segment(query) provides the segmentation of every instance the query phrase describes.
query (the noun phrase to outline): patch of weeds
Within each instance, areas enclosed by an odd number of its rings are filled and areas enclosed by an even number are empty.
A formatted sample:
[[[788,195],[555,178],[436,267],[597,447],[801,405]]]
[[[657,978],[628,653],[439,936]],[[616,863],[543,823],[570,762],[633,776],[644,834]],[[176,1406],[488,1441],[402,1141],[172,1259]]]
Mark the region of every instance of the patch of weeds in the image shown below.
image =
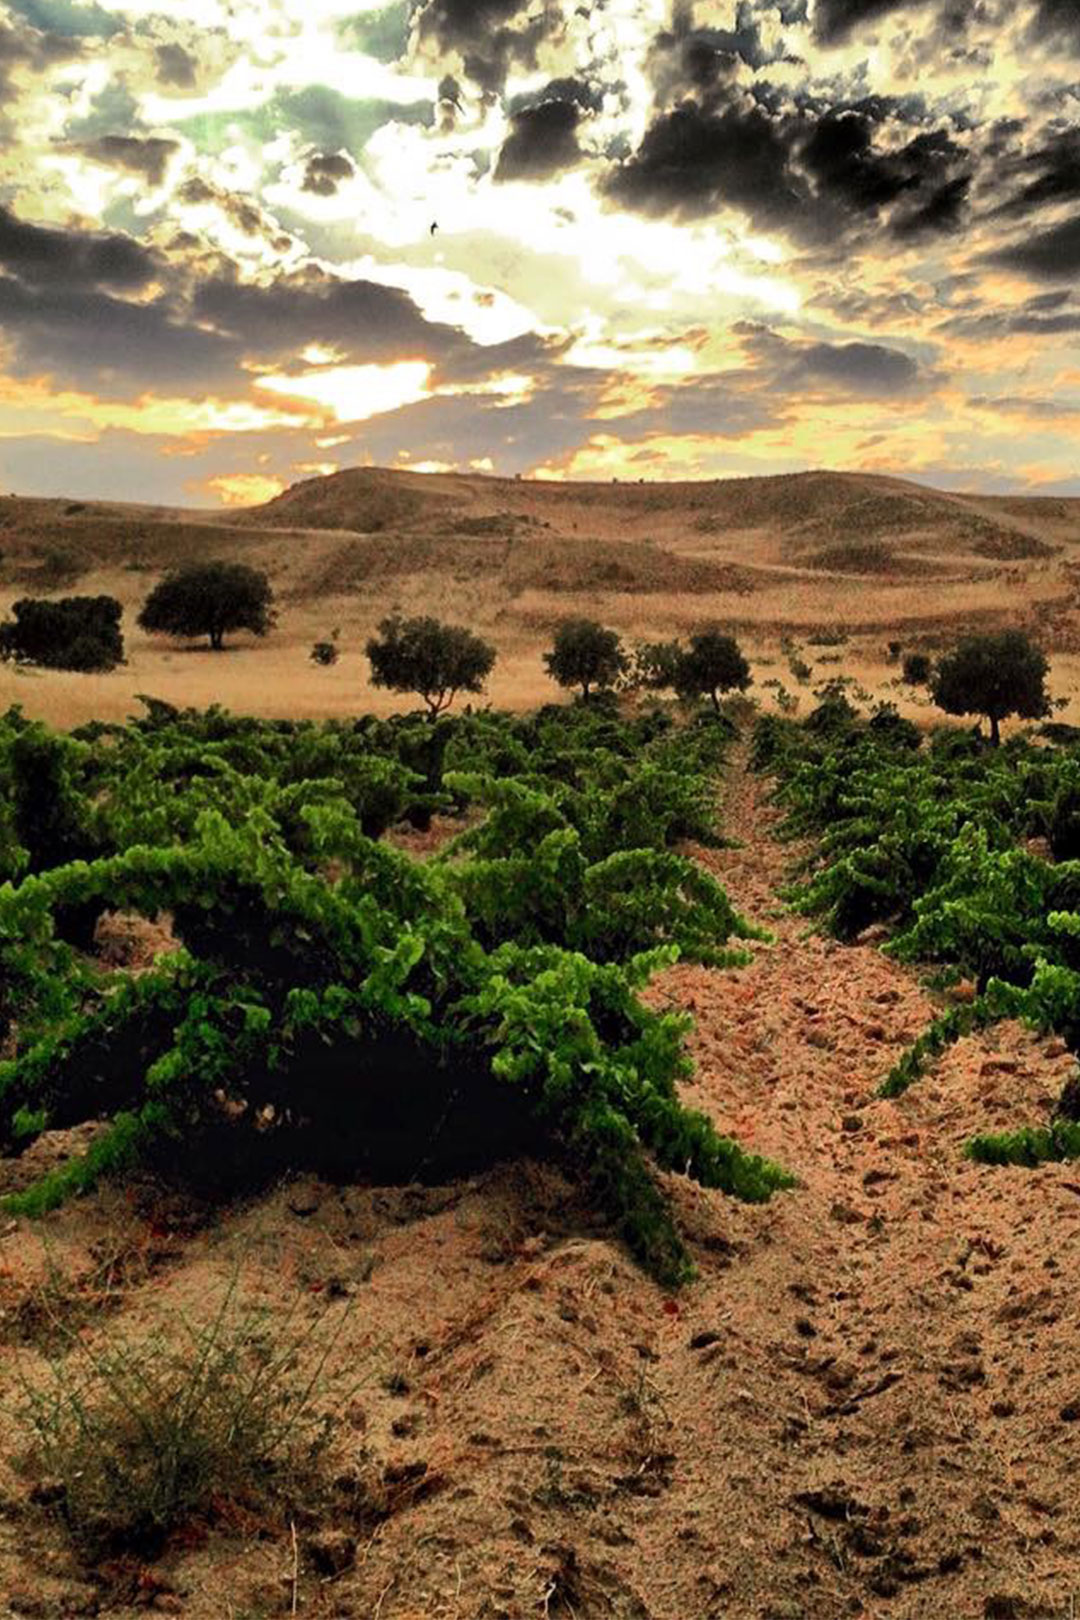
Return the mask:
[[[82,1554],[93,1559],[109,1554],[156,1555],[172,1531],[203,1513],[219,1513],[230,1504],[254,1510],[312,1492],[330,1435],[331,1417],[320,1407],[324,1372],[348,1312],[328,1325],[328,1312],[305,1325],[237,1305],[235,1277],[208,1323],[196,1326],[183,1318],[165,1322],[148,1339],[98,1348],[71,1334],[65,1357],[50,1359],[48,1383],[22,1381],[23,1402],[17,1414],[30,1440],[24,1468],[47,1488]]]

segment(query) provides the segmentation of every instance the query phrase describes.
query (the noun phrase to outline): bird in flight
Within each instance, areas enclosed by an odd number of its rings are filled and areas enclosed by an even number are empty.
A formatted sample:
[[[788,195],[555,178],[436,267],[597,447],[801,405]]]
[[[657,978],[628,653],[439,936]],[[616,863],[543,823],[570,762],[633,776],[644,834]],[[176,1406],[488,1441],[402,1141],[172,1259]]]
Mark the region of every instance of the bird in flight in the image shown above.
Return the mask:
[[[437,222],[433,222],[430,227],[429,234],[433,236],[437,230]]]

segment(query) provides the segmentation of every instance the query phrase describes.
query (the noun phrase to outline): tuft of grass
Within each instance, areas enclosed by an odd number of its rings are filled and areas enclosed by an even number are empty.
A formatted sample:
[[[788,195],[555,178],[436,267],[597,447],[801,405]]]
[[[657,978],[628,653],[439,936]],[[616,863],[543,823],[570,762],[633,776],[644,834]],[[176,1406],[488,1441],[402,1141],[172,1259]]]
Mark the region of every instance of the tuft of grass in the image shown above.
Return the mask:
[[[197,1326],[182,1318],[163,1322],[147,1340],[95,1348],[73,1334],[65,1356],[49,1359],[49,1380],[43,1385],[22,1379],[23,1401],[17,1414],[28,1437],[27,1470],[47,1486],[81,1552],[92,1559],[111,1553],[155,1555],[175,1528],[198,1515],[231,1503],[256,1508],[312,1488],[330,1433],[330,1418],[320,1403],[324,1370],[348,1313],[324,1331],[329,1311],[307,1325],[268,1320],[267,1313],[237,1306],[235,1277],[208,1322]]]

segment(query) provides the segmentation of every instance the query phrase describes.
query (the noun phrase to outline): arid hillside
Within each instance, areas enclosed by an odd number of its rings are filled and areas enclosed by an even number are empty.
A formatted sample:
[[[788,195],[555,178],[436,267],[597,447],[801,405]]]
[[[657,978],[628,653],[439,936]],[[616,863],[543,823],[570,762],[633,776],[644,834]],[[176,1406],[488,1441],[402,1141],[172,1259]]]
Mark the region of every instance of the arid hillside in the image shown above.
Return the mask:
[[[1075,569],[1080,560],[1080,500],[997,498],[946,493],[895,478],[826,472],[709,482],[618,484],[536,482],[471,475],[424,475],[377,468],[351,470],[297,484],[265,505],[225,513],[69,500],[0,499],[0,608],[22,594],[113,593],[124,603],[128,666],[104,678],[0,672],[2,693],[62,724],[96,713],[126,714],[138,690],[197,704],[218,700],[259,713],[335,714],[395,704],[367,687],[363,640],[387,612],[431,612],[478,628],[493,639],[501,657],[489,691],[495,703],[520,707],[551,693],[538,657],[558,620],[580,612],[602,618],[630,638],[679,634],[714,619],[737,631],[763,666],[777,658],[781,638],[845,634],[843,665],[871,689],[896,673],[884,663],[887,640],[932,646],[968,627],[1023,623],[1062,657],[1058,689],[1068,696],[1080,622]],[[140,604],[160,573],[184,560],[231,557],[267,570],[279,599],[279,624],[265,644],[239,637],[226,662],[144,636],[133,623]],[[312,669],[306,660],[311,643],[339,628],[342,659],[333,669]]]

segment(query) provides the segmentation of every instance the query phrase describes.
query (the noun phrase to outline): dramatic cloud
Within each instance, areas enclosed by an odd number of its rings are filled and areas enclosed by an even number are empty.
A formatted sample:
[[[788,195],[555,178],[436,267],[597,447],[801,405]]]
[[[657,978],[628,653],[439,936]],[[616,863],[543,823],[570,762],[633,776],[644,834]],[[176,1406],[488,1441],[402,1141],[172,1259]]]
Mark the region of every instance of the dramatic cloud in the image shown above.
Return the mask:
[[[698,219],[725,207],[739,208],[759,226],[775,229],[804,242],[821,242],[890,210],[894,228],[903,235],[954,229],[964,213],[970,182],[963,149],[943,127],[914,132],[898,118],[896,104],[879,99],[831,107],[821,113],[791,105],[775,110],[743,90],[721,88],[705,106],[691,99],[660,115],[646,132],[637,151],[609,174],[603,187],[614,202],[649,214]]]
[[[704,476],[818,464],[947,470],[990,489],[1075,481],[1076,409],[1080,386],[1080,16],[1076,0],[428,0],[196,0],[186,9],[139,0],[0,0],[0,465],[19,486],[232,501],[327,465],[363,461],[591,476]]]
[[[928,0],[814,0],[814,28],[817,39],[827,44],[845,39],[852,33],[868,25],[881,22],[895,13],[913,9],[921,3],[926,4]]]
[[[1074,281],[1080,273],[1080,214],[1045,231],[1025,238],[988,256],[990,262],[1022,273],[1037,279]]]
[[[1075,0],[1038,0],[1032,26],[1032,30],[1038,38],[1073,46],[1080,52],[1080,11]]]
[[[582,156],[577,137],[577,129],[582,115],[580,106],[572,100],[551,98],[513,114],[511,133],[502,147],[495,171],[495,181],[519,179],[539,180],[574,164]]]
[[[352,178],[355,173],[355,165],[346,153],[313,153],[306,161],[302,190],[322,196],[335,195],[341,183]]]
[[[792,170],[790,144],[785,126],[751,99],[739,96],[720,110],[707,110],[690,100],[658,118],[647,131],[636,153],[612,172],[603,186],[608,196],[621,205],[647,213],[688,218],[700,216],[725,203],[739,207],[764,222],[801,217],[810,193],[804,181]]]
[[[998,208],[997,212],[1008,216],[1025,214],[1058,203],[1080,199],[1080,129],[1068,128],[1054,133],[1030,152],[1006,156],[999,169],[1000,180],[1018,187]]]
[[[543,3],[536,9],[526,0],[426,0],[419,8],[418,25],[421,38],[432,41],[442,53],[454,53],[461,59],[465,75],[486,92],[501,90],[513,65],[535,68],[539,44],[559,32],[564,22],[559,4]]]
[[[35,225],[18,219],[10,210],[0,206],[0,268],[18,278],[42,285],[68,285],[92,287],[133,288],[149,282],[159,269],[156,255],[124,234],[103,232],[83,233]]]
[[[98,163],[126,170],[139,175],[150,185],[159,186],[164,179],[168,161],[180,148],[178,141],[163,138],[108,135],[72,145],[71,149]]]

